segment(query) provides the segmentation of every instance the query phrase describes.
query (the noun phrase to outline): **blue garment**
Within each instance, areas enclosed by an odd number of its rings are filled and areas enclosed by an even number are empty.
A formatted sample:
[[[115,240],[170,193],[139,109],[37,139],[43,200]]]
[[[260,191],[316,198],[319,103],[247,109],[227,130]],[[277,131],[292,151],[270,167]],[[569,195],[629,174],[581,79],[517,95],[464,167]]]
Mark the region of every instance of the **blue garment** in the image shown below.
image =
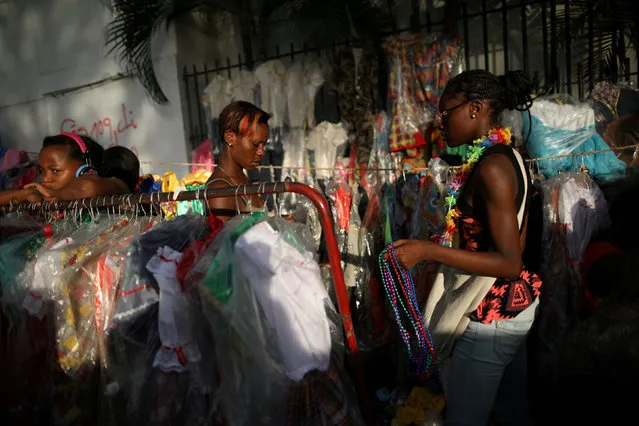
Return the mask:
[[[157,182],[153,177],[149,176],[149,177],[142,181],[139,186],[139,193],[148,194],[161,191],[161,182]]]
[[[532,130],[530,131],[530,123],[529,114],[523,113],[523,135],[527,136],[530,132],[526,147],[531,157],[538,158],[610,149],[608,145],[598,133],[596,133],[594,124],[575,131],[551,128],[545,125],[536,117],[532,115]],[[539,161],[539,170],[548,178],[554,176],[561,172],[577,172],[582,165],[588,168],[590,174],[595,180],[602,181],[614,180],[626,174],[626,164],[619,159],[613,151],[599,153],[581,156]]]

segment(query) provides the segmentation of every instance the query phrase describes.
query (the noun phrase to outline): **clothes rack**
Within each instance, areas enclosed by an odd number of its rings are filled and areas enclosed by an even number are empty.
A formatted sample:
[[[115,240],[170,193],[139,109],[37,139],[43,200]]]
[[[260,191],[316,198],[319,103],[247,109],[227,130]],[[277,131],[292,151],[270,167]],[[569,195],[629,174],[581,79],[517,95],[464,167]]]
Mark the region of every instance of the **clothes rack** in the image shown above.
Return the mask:
[[[363,365],[360,358],[351,313],[338,246],[334,230],[334,225],[327,200],[319,192],[307,185],[291,182],[276,182],[274,183],[246,184],[234,187],[207,189],[192,191],[170,192],[146,194],[127,194],[68,201],[61,201],[34,203],[20,203],[7,206],[0,206],[0,213],[39,211],[58,211],[72,209],[87,209],[111,207],[131,207],[135,205],[234,197],[240,195],[248,196],[252,195],[294,193],[307,197],[317,209],[322,227],[337,300],[338,307],[342,320],[348,348],[352,357],[362,408],[365,416],[370,418],[371,413]]]

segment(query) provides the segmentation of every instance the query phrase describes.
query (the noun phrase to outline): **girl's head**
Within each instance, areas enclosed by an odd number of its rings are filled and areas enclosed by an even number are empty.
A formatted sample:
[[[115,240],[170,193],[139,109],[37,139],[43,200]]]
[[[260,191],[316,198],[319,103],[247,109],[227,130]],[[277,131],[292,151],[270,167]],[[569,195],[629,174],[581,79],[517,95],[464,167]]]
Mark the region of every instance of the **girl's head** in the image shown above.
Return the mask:
[[[533,86],[523,72],[519,71],[508,72],[503,76],[497,76],[485,70],[472,70],[461,73],[450,80],[445,89],[439,101],[439,114],[448,145],[452,147],[463,145],[483,136],[492,127],[498,125],[500,115],[505,109],[512,110],[516,109],[527,110],[532,104],[532,96]]]
[[[79,143],[69,136],[62,134],[55,136],[49,136],[44,139],[42,149],[39,154],[39,160],[42,177],[42,185],[47,188],[52,189],[59,189],[65,186],[85,170],[88,163],[97,168],[102,162],[102,157],[105,150],[99,144],[89,137],[83,136],[79,136],[86,147],[86,153],[83,153]]]
[[[272,116],[249,102],[237,101],[226,106],[219,116],[219,132],[224,144],[224,149],[228,151],[233,161],[246,170],[252,170],[259,166],[261,159],[265,153],[265,146],[269,138],[268,120]]]
[[[101,177],[110,178],[117,178],[124,182],[128,187],[131,192],[134,192],[140,175],[140,164],[136,155],[129,149],[122,146],[115,146],[104,151],[102,162],[98,169],[98,173]]]

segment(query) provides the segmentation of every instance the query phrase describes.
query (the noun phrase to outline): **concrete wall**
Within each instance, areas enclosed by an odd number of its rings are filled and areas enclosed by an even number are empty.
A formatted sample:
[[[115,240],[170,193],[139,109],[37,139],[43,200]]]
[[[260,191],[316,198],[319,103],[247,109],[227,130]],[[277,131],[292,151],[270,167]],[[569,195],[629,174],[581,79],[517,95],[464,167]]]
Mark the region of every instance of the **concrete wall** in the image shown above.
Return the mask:
[[[104,29],[111,16],[107,0],[4,0],[0,5],[0,112],[0,134],[3,146],[38,152],[44,136],[62,131],[74,131],[90,135],[106,147],[119,144],[130,148],[139,155],[144,172],[162,173],[170,167],[179,175],[185,175],[188,168],[146,164],[148,162],[187,162],[187,149],[184,134],[177,59],[177,44],[174,30],[159,36],[153,43],[154,66],[161,85],[170,103],[164,106],[158,106],[148,98],[142,86],[131,77],[118,78],[123,71],[114,58],[108,56],[104,41]],[[93,86],[60,95],[59,92],[83,85]],[[91,85],[109,77],[115,80],[101,84]]]

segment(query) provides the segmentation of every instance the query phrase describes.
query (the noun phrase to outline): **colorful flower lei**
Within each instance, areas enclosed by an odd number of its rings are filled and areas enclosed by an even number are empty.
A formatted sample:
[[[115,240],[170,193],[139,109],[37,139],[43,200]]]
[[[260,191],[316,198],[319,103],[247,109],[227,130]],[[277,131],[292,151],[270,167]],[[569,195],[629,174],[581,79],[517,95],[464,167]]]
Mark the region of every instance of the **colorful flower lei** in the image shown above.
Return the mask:
[[[490,130],[487,135],[482,138],[475,140],[468,150],[466,155],[465,162],[449,186],[445,200],[446,214],[442,231],[438,239],[440,245],[448,247],[452,246],[454,236],[458,231],[457,222],[460,212],[457,208],[457,200],[470,174],[486,149],[499,144],[503,144],[507,145],[511,143],[511,132],[510,128],[499,127]]]

